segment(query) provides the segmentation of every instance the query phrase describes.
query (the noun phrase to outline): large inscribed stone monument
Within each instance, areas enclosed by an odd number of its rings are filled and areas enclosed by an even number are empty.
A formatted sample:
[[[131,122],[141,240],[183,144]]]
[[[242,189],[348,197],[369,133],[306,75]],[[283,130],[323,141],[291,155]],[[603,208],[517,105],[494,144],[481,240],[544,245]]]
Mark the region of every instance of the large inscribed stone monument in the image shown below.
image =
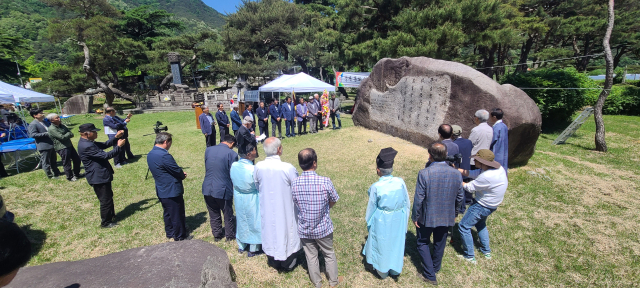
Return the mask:
[[[501,108],[505,114],[503,121],[509,128],[509,164],[525,164],[534,152],[541,126],[541,114],[535,102],[523,91],[509,84],[501,85],[471,67],[458,63],[422,57],[411,58],[403,57],[398,59],[383,58],[374,67],[370,76],[362,82],[359,88],[353,116],[354,124],[402,138],[425,147],[439,138],[437,131],[439,125],[444,123],[460,125],[463,129],[463,137],[467,138],[474,126],[473,117],[476,110],[483,109],[490,110],[494,108]]]

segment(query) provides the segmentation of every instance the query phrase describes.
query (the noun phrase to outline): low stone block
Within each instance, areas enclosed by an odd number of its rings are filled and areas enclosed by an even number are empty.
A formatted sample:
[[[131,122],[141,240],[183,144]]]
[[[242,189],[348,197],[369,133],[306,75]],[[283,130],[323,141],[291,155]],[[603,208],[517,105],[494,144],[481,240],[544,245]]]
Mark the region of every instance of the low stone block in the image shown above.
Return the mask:
[[[9,287],[168,287],[176,288],[199,287],[238,287],[234,280],[235,275],[225,251],[212,244],[199,240],[172,242],[150,246],[131,249],[95,258],[70,262],[61,262],[22,268]]]

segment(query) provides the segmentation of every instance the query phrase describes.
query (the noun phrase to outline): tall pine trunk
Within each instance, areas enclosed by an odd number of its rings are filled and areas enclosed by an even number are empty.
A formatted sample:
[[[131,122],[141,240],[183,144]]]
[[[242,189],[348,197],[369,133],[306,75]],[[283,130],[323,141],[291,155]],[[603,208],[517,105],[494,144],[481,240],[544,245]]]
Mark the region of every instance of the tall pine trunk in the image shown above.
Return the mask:
[[[604,103],[609,94],[613,84],[613,58],[609,42],[612,32],[614,24],[614,0],[608,0],[608,23],[606,32],[603,40],[603,44],[605,53],[606,69],[606,77],[603,91],[600,94],[596,103],[594,111],[595,115],[594,115],[596,127],[595,139],[596,151],[607,152],[607,147],[605,139],[605,129],[602,112]]]

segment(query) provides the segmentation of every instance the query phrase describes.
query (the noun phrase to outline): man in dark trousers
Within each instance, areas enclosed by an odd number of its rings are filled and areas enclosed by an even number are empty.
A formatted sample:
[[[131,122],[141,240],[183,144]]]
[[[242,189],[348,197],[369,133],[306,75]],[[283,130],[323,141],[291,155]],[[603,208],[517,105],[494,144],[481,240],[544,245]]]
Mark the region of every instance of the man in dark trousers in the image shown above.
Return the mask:
[[[55,149],[60,156],[62,160],[64,172],[68,181],[75,181],[85,175],[80,173],[81,169],[81,161],[79,156],[71,141],[74,135],[66,125],[62,124],[59,115],[52,113],[46,116],[51,123],[48,132],[50,137],[53,141]]]
[[[116,115],[116,111],[113,107],[109,107],[105,109],[106,116],[103,119],[103,124],[105,129],[105,133],[109,139],[113,139],[117,131],[123,130],[124,132],[122,139],[128,140],[128,132],[127,124],[130,122],[132,114],[128,114],[124,120]],[[130,160],[135,157],[132,153],[129,143],[127,141],[125,145],[118,156],[119,157],[114,157],[114,164],[116,168],[120,168],[121,166],[127,164],[126,160]],[[118,144],[114,142],[114,147]]]
[[[111,228],[117,225],[114,219],[115,213],[113,198],[112,184],[114,171],[108,160],[117,156],[120,152],[126,141],[123,137],[124,131],[120,130],[115,134],[114,138],[110,139],[106,142],[95,142],[98,130],[93,123],[87,123],[79,126],[79,130],[81,137],[78,143],[78,151],[86,172],[85,176],[88,183],[92,186],[97,197],[100,202],[101,227],[106,228]],[[110,152],[104,152],[103,150],[111,147],[114,142],[118,143]]]
[[[193,238],[187,236],[185,217],[185,206],[183,197],[184,189],[182,181],[188,176],[177,164],[173,157],[168,152],[172,145],[172,134],[165,132],[161,132],[156,135],[155,145],[151,151],[147,154],[147,161],[149,169],[152,174],[155,181],[156,193],[162,205],[165,227],[166,237],[175,241],[187,240]]]
[[[291,97],[286,97],[285,101],[286,102],[281,105],[282,117],[285,122],[285,127],[286,127],[285,131],[286,137],[295,137],[295,123],[296,119],[295,112],[295,104],[292,103],[292,101]]]
[[[455,212],[463,200],[462,177],[458,171],[446,163],[447,147],[441,143],[433,143],[428,149],[430,165],[419,172],[415,191],[412,214],[412,221],[416,227],[417,237],[417,248],[421,257],[422,271],[420,275],[423,281],[437,285],[436,273],[440,270],[442,258],[445,248],[449,228],[455,224]],[[432,233],[433,235],[433,254],[429,246]]]
[[[242,115],[242,119],[246,119],[244,118],[248,116],[252,119],[252,126],[250,129],[250,131],[255,131],[256,121],[255,114],[253,110],[253,105],[251,104],[249,104],[245,107],[247,107],[243,113]]]
[[[462,154],[462,161],[459,168],[466,170],[470,170],[470,164],[471,152],[473,148],[473,144],[471,140],[462,137],[462,128],[457,125],[452,125],[452,138],[459,148],[459,153]],[[473,195],[470,193],[465,191],[463,205],[460,206],[458,213],[460,214],[464,214],[466,210],[466,206],[473,204]],[[463,177],[464,180],[469,178]]]
[[[232,124],[232,129],[234,133],[234,137],[236,135],[238,130],[242,125],[242,119],[239,113],[238,112],[239,107],[237,106],[238,105],[234,106],[232,112],[231,110],[230,116]]]
[[[257,116],[258,120],[258,125],[260,129],[259,132],[264,135],[267,136],[269,135],[268,126],[268,120],[269,114],[268,109],[263,106],[265,105],[263,101],[259,102],[259,107],[256,111]]]
[[[332,93],[331,98],[329,101],[330,117],[331,117],[333,129],[341,129],[340,108],[340,100],[336,97],[335,93]],[[339,127],[336,127],[335,122],[335,118],[337,118]]]
[[[224,107],[222,103],[218,103],[217,106],[218,110],[215,115],[216,116],[216,120],[218,123],[221,143],[222,143],[226,135],[230,134],[229,133],[229,128],[230,124],[229,119],[225,111],[224,112]]]
[[[249,129],[253,126],[253,120],[250,116],[246,116],[243,120],[243,125],[240,127],[236,136],[236,144],[238,148],[238,155],[245,155],[251,151],[247,151],[248,144],[252,144],[252,147],[256,147],[256,140],[255,133]],[[256,148],[256,158],[259,157]]]
[[[212,232],[215,242],[220,241],[225,235],[227,241],[235,240],[236,229],[235,224],[235,218],[233,210],[233,186],[230,175],[230,169],[232,164],[238,160],[238,154],[233,149],[236,143],[235,137],[227,134],[221,143],[215,146],[208,147],[205,152],[205,166],[206,172],[202,187],[202,191],[209,215]],[[224,215],[224,230],[222,224],[221,211]]]
[[[199,121],[202,133],[204,134],[206,142],[206,146],[208,147],[216,145],[215,126],[216,123],[207,106],[202,106],[203,113],[199,117]]]
[[[324,129],[322,113],[323,109],[323,106],[321,102],[318,94],[314,94],[314,100],[318,108],[318,111],[316,115],[316,122],[317,120],[316,127],[316,131],[318,130],[322,130]]]
[[[269,112],[271,117],[272,131],[272,137],[276,137],[276,129],[277,127],[279,138],[281,139],[283,138],[281,132],[281,109],[278,104],[278,99],[274,99],[272,104],[271,104],[269,108]]]
[[[29,114],[35,119],[28,125],[28,133],[30,138],[34,138],[36,143],[36,147],[41,156],[40,163],[47,177],[51,179],[58,179],[58,177],[61,173],[57,167],[57,157],[53,141],[50,137],[48,131],[50,123],[44,121],[45,117],[41,109],[32,109]]]

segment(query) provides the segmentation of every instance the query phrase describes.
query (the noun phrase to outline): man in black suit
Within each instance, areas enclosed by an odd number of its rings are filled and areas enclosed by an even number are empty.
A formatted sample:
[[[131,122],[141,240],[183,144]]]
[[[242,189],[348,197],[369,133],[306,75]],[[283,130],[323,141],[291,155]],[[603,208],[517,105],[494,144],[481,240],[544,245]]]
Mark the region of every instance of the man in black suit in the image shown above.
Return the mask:
[[[260,134],[264,134],[267,136],[269,135],[268,130],[268,120],[269,114],[268,109],[264,107],[264,103],[262,100],[259,104],[259,107],[256,112],[258,120],[258,125],[260,129]]]
[[[276,98],[269,107],[269,113],[271,117],[272,131],[272,137],[276,137],[276,128],[277,128],[280,140],[281,138],[282,140],[281,125],[281,108],[278,102],[278,99]]]
[[[249,116],[245,116],[243,120],[243,125],[240,127],[236,136],[236,144],[238,148],[238,154],[242,156],[248,154],[247,148],[250,143],[256,148],[256,141],[255,132],[250,130],[253,125],[253,119]],[[256,157],[260,157],[257,154],[257,148],[256,151]]]
[[[148,167],[154,178],[157,196],[162,205],[165,227],[166,237],[175,241],[179,241],[191,239],[193,237],[187,235],[185,219],[185,208],[183,196],[184,192],[182,181],[188,176],[177,164],[173,157],[168,152],[172,145],[172,134],[165,132],[161,132],[156,135],[155,145],[152,150],[148,153],[147,158]]]
[[[216,138],[215,133],[216,133],[214,125],[217,125],[213,117],[209,112],[209,108],[207,106],[203,106],[202,109],[203,113],[199,116],[199,120],[201,131],[205,137],[206,142],[206,146],[208,147],[216,145]]]
[[[112,184],[114,171],[108,160],[117,156],[120,152],[126,141],[123,137],[124,131],[118,131],[115,137],[105,142],[95,142],[98,130],[93,123],[87,123],[79,126],[79,130],[81,137],[78,143],[78,149],[79,155],[85,168],[85,177],[88,183],[93,187],[94,191],[100,202],[101,227],[106,228],[112,228],[118,224],[114,221],[115,213],[113,198]],[[108,152],[102,151],[112,146],[116,140],[118,145]]]
[[[216,119],[218,123],[220,136],[220,143],[222,143],[225,137],[225,135],[229,135],[229,127],[230,125],[229,118],[225,111],[224,112],[224,107],[222,103],[218,103],[217,106],[218,110],[215,115]]]
[[[238,160],[238,154],[233,149],[236,143],[235,137],[227,134],[221,143],[215,146],[208,147],[205,151],[205,177],[202,186],[202,191],[209,214],[212,233],[216,242],[221,240],[225,235],[227,241],[235,240],[236,231],[235,222],[235,218],[233,210],[233,185],[230,176],[230,169],[232,164]],[[224,215],[224,227],[223,229],[222,222],[221,211]]]
[[[255,131],[255,125],[256,121],[255,116],[253,109],[253,105],[252,104],[248,104],[247,107],[243,113],[242,118],[243,119],[248,116],[252,119],[252,126],[250,129],[250,131]]]

